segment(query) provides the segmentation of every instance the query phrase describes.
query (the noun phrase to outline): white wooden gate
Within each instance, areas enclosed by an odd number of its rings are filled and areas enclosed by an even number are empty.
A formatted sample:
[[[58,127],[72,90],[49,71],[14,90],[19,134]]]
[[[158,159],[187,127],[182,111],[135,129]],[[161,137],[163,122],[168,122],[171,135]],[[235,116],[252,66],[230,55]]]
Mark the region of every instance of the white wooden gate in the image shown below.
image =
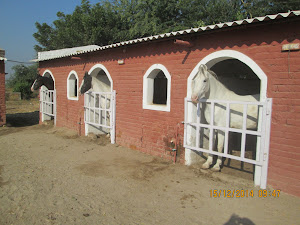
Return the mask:
[[[42,121],[44,121],[44,115],[49,116],[49,118],[54,117],[54,120],[56,120],[56,91],[54,90],[49,90],[41,88],[40,95],[40,111],[42,114]]]
[[[264,102],[251,102],[229,101],[217,100],[201,99],[197,106],[197,111],[193,113],[198,115],[195,117],[191,116],[193,105],[191,99],[185,98],[185,112],[184,135],[184,147],[192,150],[237,160],[249,163],[256,165],[255,173],[255,185],[260,185],[260,187],[264,189],[266,188],[269,151],[271,116],[272,99],[268,99]],[[243,105],[243,113],[241,113],[243,120],[243,124],[242,129],[230,128],[230,113],[232,113],[229,106],[234,104]],[[258,127],[256,131],[247,129],[246,125],[247,121],[247,109],[248,105],[257,105],[259,113]],[[232,132],[241,134],[240,156],[233,155],[228,152],[229,136],[229,132]],[[247,136],[251,135],[256,136],[257,140],[256,145],[256,159],[250,159],[245,157],[245,149]],[[213,142],[215,130],[224,132],[224,149],[222,153],[213,150],[214,144]],[[214,123],[214,109],[216,105],[223,107],[225,111],[225,126],[216,126]],[[211,104],[211,112],[210,121],[205,122],[201,117],[201,113],[203,117],[202,107],[205,107],[204,104]],[[190,141],[194,133],[195,140]],[[206,141],[206,146],[204,147],[203,141]]]
[[[84,118],[85,124],[91,125],[100,128],[104,131],[110,132],[111,142],[113,145],[115,142],[115,120],[116,100],[115,102],[116,96],[116,92],[114,91],[112,92],[86,92],[84,98]]]

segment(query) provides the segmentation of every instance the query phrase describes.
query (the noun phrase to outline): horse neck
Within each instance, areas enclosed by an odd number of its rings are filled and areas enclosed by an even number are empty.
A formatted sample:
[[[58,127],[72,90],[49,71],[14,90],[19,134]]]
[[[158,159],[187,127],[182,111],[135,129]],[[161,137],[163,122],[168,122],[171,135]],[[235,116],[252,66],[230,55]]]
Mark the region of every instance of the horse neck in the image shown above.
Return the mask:
[[[92,76],[91,85],[91,90],[95,92],[101,92],[101,87],[97,78]]]
[[[226,88],[221,82],[217,80],[214,76],[210,75],[209,79],[209,83],[210,87],[209,86],[209,91],[206,95],[206,98],[209,99],[216,99],[220,100],[225,99],[229,96],[227,95],[231,95],[231,91]],[[206,119],[209,124],[210,122],[210,117],[211,111],[210,113],[211,108],[211,104],[205,104],[204,113]],[[233,91],[232,93],[234,94]]]
[[[110,92],[110,88],[108,87],[98,79],[96,77],[92,77],[92,90],[96,92]]]
[[[210,84],[209,92],[207,96],[208,99],[217,99],[222,100],[220,99],[225,99],[229,96],[227,95],[236,95],[233,92],[228,89],[218,80],[213,76],[211,75],[210,74],[209,83],[210,81],[209,86]]]

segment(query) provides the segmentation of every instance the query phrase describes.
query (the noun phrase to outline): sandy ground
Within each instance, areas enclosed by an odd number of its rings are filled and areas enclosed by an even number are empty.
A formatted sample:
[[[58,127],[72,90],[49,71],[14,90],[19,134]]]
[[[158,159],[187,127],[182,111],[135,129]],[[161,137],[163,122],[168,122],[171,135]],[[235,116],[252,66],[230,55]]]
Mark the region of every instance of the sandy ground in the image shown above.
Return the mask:
[[[197,167],[192,167],[176,164],[116,145],[112,145],[103,137],[79,137],[72,131],[47,125],[38,125],[37,103],[26,101],[18,104],[8,103],[8,122],[10,126],[0,128],[0,224],[175,224],[241,224],[245,225],[262,224],[300,224],[300,199],[286,194],[282,192],[275,196],[259,197],[259,189],[253,187],[251,179],[226,173],[216,173],[201,170]],[[236,190],[253,191],[254,197],[246,196],[238,198]],[[232,192],[236,191],[233,197],[227,197],[223,190]],[[218,197],[212,197],[212,190],[218,190]],[[21,110],[17,108],[24,105]]]

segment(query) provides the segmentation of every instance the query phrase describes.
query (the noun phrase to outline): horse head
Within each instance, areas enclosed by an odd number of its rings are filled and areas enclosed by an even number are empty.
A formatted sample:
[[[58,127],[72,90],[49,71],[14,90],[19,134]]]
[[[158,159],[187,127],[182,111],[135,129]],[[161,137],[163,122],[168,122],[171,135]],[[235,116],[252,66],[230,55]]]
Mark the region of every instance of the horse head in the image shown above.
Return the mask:
[[[40,74],[37,74],[36,78],[31,88],[31,91],[33,91],[37,90],[43,85],[47,87],[49,91],[50,90],[54,90],[54,83],[52,79],[52,78],[47,77],[43,76],[40,76]]]
[[[193,78],[191,87],[192,91],[192,95],[191,96],[192,102],[196,104],[199,101],[197,100],[205,97],[209,90],[209,80],[210,76],[209,76],[211,71],[209,71],[206,65],[202,64],[201,64],[197,73],[194,78]]]
[[[92,76],[89,75],[88,72],[85,72],[85,74],[83,78],[83,80],[79,89],[80,96],[81,95],[82,95],[90,89],[92,88]]]

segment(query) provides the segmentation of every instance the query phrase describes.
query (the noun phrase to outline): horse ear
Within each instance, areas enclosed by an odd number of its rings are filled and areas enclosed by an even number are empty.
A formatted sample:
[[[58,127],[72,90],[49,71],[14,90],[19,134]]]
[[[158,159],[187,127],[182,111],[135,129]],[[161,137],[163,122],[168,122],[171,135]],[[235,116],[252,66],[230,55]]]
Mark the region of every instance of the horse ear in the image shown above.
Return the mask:
[[[201,64],[199,67],[199,72],[200,72],[205,75],[206,75],[206,73],[208,70],[206,65],[205,64]]]
[[[207,72],[207,66],[205,64],[201,64],[199,67],[199,70],[206,70]]]

